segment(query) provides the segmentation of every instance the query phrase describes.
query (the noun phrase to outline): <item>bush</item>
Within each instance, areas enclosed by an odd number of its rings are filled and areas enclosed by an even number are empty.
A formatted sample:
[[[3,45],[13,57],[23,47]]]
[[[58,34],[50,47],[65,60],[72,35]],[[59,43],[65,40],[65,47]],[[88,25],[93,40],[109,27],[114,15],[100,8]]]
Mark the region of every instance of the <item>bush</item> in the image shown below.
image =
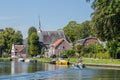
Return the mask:
[[[62,54],[66,55],[68,57],[74,56],[75,55],[75,51],[73,50],[67,50],[62,53]]]
[[[100,44],[90,44],[86,46],[85,46],[82,51],[84,53],[98,53],[103,51],[104,50],[102,45]]]
[[[81,45],[77,45],[76,48],[76,52],[79,53],[82,51],[83,46]]]
[[[106,52],[107,53],[97,53],[95,58],[104,59],[110,59],[110,54]]]

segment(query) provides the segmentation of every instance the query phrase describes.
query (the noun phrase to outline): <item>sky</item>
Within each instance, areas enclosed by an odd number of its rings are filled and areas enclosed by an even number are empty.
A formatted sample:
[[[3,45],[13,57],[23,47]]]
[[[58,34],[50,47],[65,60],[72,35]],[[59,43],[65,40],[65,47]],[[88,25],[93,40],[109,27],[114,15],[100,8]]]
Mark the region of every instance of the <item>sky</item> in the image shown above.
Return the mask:
[[[90,16],[93,11],[91,7],[91,3],[87,3],[86,0],[0,0],[0,29],[5,29],[7,27],[11,27],[17,31],[20,30],[22,33],[24,38],[26,38],[28,33],[28,29],[32,26],[34,26],[37,30],[39,26],[39,18],[40,20],[42,30],[47,31],[53,31],[64,27],[71,21],[76,21],[77,23],[81,23],[87,20],[91,20],[91,16]]]

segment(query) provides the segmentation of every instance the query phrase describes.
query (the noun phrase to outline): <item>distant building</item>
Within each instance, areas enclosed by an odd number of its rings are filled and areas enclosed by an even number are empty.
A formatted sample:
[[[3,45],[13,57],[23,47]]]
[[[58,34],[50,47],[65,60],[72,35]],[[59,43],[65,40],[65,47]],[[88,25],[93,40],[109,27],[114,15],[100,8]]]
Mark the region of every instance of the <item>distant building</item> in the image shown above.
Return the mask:
[[[91,36],[84,39],[81,39],[76,41],[76,45],[81,45],[85,46],[91,44],[101,44],[101,42],[98,38],[92,37]]]
[[[66,40],[63,38],[61,39],[59,39],[54,42],[54,43],[50,45],[49,54],[49,58],[50,56],[51,55],[59,55],[60,57],[60,53],[66,50],[68,50],[72,49],[72,45]]]
[[[16,57],[15,58],[21,57],[26,58],[27,57],[26,52],[26,46],[24,45],[16,45],[12,44],[11,55],[12,58]]]
[[[60,30],[54,31],[43,31],[39,28],[38,34],[39,36],[39,40],[41,44],[42,45],[46,48],[45,53],[46,51],[46,55],[48,55],[48,58],[51,54],[57,54],[58,52],[55,48],[55,51],[52,53],[51,52],[52,49],[51,49],[53,45],[54,48],[59,45],[55,45],[57,41],[58,43],[59,41],[57,40],[60,40],[61,43],[62,41],[65,42],[63,41],[67,42],[67,46],[69,44],[68,48],[70,46],[71,48],[71,42],[65,34],[64,31]],[[66,50],[68,49],[67,47]],[[61,44],[60,43],[60,45],[61,45]],[[65,44],[64,43],[64,45],[65,45]],[[53,50],[54,50],[54,49],[53,49]]]

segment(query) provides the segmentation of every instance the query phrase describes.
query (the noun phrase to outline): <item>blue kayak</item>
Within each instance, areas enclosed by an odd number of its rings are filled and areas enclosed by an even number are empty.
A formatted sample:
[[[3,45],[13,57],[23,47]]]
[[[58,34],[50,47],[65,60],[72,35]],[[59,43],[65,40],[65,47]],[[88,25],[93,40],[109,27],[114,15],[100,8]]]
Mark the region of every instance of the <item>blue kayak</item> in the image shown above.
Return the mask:
[[[73,66],[73,69],[83,69],[83,65],[76,65],[78,66]]]

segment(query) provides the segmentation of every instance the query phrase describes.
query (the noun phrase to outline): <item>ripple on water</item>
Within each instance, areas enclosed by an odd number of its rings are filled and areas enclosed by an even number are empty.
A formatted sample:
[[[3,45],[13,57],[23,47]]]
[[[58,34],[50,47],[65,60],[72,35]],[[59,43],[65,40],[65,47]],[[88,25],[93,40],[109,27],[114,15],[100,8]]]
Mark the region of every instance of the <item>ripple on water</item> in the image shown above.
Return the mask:
[[[42,71],[33,73],[21,74],[14,75],[8,76],[4,76],[0,77],[0,80],[120,80],[119,73],[120,75],[120,71],[114,70],[108,70],[100,69],[90,68],[86,68],[82,70],[76,70],[78,69],[74,70],[76,69],[67,68],[67,69],[56,70],[50,71]],[[117,75],[114,75],[115,74]]]

